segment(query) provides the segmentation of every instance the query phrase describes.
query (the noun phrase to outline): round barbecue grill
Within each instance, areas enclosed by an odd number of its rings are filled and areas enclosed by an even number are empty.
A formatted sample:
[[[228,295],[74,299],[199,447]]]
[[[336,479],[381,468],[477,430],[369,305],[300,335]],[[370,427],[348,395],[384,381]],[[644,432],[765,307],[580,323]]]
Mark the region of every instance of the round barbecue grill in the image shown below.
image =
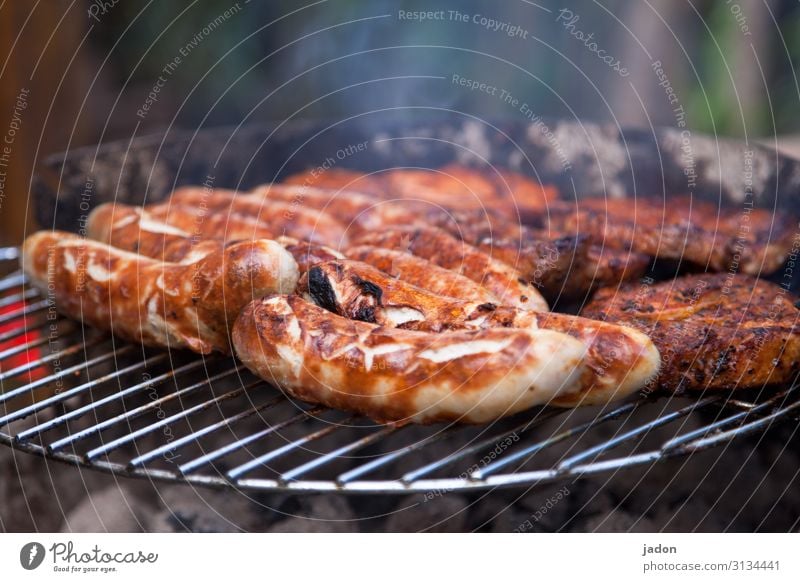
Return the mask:
[[[17,249],[0,249],[7,276],[0,280],[0,442],[24,452],[119,475],[211,487],[294,492],[407,493],[527,486],[646,465],[731,443],[735,438],[767,430],[775,422],[798,418],[800,399],[796,387],[674,396],[646,396],[609,406],[572,410],[538,408],[486,426],[382,426],[357,416],[296,401],[254,376],[231,356],[202,357],[188,353],[143,349],[59,316],[49,301],[28,285],[17,265]],[[53,157],[45,164],[60,177],[55,189],[39,176],[34,185],[39,223],[77,232],[85,213],[77,202],[91,184],[94,205],[110,199],[141,203],[162,197],[180,183],[202,183],[212,174],[218,186],[245,187],[273,180],[314,163],[347,144],[373,140],[365,158],[351,160],[361,169],[399,165],[437,166],[460,158],[465,148],[489,152],[492,162],[512,168],[531,163],[543,181],[554,182],[573,194],[589,190],[600,170],[605,188],[635,191],[642,180],[673,192],[684,174],[677,158],[665,161],[670,131],[644,135],[583,124],[570,128],[570,135],[595,156],[580,156],[565,177],[563,168],[552,166],[547,143],[539,142],[526,124],[481,123],[471,118],[441,119],[437,123],[358,119],[320,126],[299,124],[240,129],[221,137],[220,130],[140,139]],[[776,169],[761,174],[759,205],[767,205],[789,188],[796,197],[797,165],[757,149]],[[720,177],[726,175],[717,155],[720,180],[699,185],[698,194],[730,195],[735,187]],[[623,143],[630,166],[614,162],[614,175],[604,172],[602,158]],[[714,157],[702,141],[696,149]],[[743,148],[714,141],[717,148]],[[565,123],[553,123],[555,135]]]
[[[726,392],[703,397],[642,399],[607,408],[576,411],[537,409],[487,427],[379,426],[359,418],[294,401],[247,372],[230,357],[202,358],[186,354],[143,350],[54,315],[46,299],[27,286],[24,276],[15,271],[0,282],[1,368],[0,441],[19,450],[76,465],[133,477],[239,489],[407,493],[529,485],[624,469],[729,443],[738,436],[765,430],[773,423],[795,417],[800,409],[796,387],[738,398]],[[13,261],[14,249],[4,249],[1,256]]]

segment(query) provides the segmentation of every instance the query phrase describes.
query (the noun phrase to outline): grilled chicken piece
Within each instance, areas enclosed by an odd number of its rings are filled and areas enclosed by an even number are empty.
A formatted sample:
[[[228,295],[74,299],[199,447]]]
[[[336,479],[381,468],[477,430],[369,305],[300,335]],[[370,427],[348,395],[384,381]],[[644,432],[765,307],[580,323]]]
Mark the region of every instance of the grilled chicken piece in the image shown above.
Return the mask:
[[[616,199],[588,198],[580,201],[577,208],[567,205],[552,205],[549,210],[549,217],[542,215],[539,219],[555,230],[564,233],[588,234],[594,243],[615,249],[630,250],[660,258],[685,260],[715,271],[726,271],[730,268],[751,275],[772,273],[783,264],[791,247],[796,228],[796,220],[790,216],[745,206],[721,208],[712,203],[682,196],[663,200],[654,198]]]
[[[237,356],[255,374],[280,387],[296,398],[366,415],[378,421],[402,423],[464,422],[471,423],[489,422],[567,396],[587,371],[582,361],[585,349],[581,342],[564,333],[543,330],[494,328],[437,333],[415,332],[351,320],[332,313],[296,295],[272,295],[253,302],[244,309],[235,324],[232,339]]]
[[[386,229],[360,237],[353,242],[357,245],[369,245],[408,252],[419,257],[424,258],[442,267],[456,271],[484,287],[500,299],[501,303],[531,310],[548,311],[547,303],[536,288],[529,284],[520,272],[470,245],[451,236],[443,230],[430,227],[406,227]]]
[[[298,292],[322,307],[342,316],[379,325],[420,331],[439,332],[450,330],[496,328],[544,329],[569,334],[582,342],[586,348],[584,359],[588,373],[579,380],[579,386],[566,397],[556,398],[554,403],[567,406],[583,404],[602,404],[626,396],[642,387],[658,372],[659,353],[648,337],[634,329],[562,314],[534,312],[487,303],[459,300],[441,296],[393,278],[369,265],[356,261],[332,261],[313,266],[298,284]]]
[[[794,303],[796,299],[779,286],[744,275],[704,274],[683,277],[662,283],[643,282],[616,289],[601,289],[581,313],[586,317],[631,326],[650,336],[662,354],[662,370],[653,386],[676,392],[688,390],[758,388],[768,384],[792,383],[800,369],[800,312]]]

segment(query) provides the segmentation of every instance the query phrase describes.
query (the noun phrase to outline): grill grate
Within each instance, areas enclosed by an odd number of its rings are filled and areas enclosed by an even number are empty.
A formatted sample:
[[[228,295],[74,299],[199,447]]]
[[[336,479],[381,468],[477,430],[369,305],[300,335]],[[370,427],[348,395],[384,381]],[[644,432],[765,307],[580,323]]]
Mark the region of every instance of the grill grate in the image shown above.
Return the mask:
[[[180,352],[151,351],[123,343],[54,314],[47,300],[27,286],[23,274],[15,272],[0,280],[0,441],[16,449],[84,467],[134,477],[222,488],[282,491],[425,492],[530,485],[645,465],[726,444],[738,437],[759,432],[780,421],[799,418],[800,400],[796,387],[731,394],[717,393],[701,398],[649,398],[601,409],[557,410],[541,408],[483,427],[378,426],[359,417],[294,401],[252,375],[231,357],[200,357]],[[14,249],[0,249],[0,259],[16,260]]]

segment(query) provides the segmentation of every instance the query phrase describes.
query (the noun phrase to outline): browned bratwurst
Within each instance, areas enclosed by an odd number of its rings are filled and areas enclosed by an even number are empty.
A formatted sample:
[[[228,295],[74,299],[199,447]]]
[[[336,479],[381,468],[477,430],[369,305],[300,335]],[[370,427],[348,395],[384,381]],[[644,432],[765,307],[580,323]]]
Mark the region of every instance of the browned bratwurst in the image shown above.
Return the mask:
[[[307,241],[336,247],[346,242],[344,226],[331,215],[300,205],[276,201],[266,201],[251,195],[215,192],[209,193],[200,188],[185,187],[175,191],[167,202],[145,207],[154,217],[194,235],[208,236],[230,240],[241,239],[248,240],[264,237],[274,238],[283,235]]]
[[[358,245],[364,244],[404,251],[426,259],[442,267],[456,271],[485,287],[504,304],[532,310],[547,311],[548,305],[537,289],[527,283],[524,277],[512,267],[492,258],[478,249],[455,238],[438,228],[426,227],[398,227],[363,235],[353,242]]]
[[[140,208],[121,204],[108,203],[99,206],[91,212],[87,221],[87,234],[91,238],[118,248],[144,256],[169,262],[192,263],[214,251],[220,251],[237,240],[225,243],[222,238],[194,238],[184,231],[151,217],[147,211]],[[295,257],[300,273],[306,272],[310,265],[330,260],[345,258],[342,254],[327,247],[289,237],[281,236],[274,239]]]
[[[165,263],[133,254],[65,232],[41,231],[27,238],[22,247],[22,266],[34,285],[53,301],[60,312],[126,339],[149,345],[190,349],[200,353],[229,352],[228,333],[231,325],[243,306],[256,297],[275,292],[292,292],[299,276],[297,266],[291,255],[275,241],[263,240],[235,244],[221,252],[213,252],[192,264]]]
[[[623,397],[642,388],[657,372],[660,360],[658,351],[647,336],[634,329],[564,314],[534,312],[487,303],[458,300],[438,295],[393,278],[369,265],[356,261],[347,260],[322,263],[311,268],[298,284],[298,291],[320,306],[339,315],[379,325],[421,331],[438,332],[461,329],[506,328],[547,329],[568,334],[580,340],[586,347],[585,363],[589,372],[581,380],[581,388],[569,394],[570,400],[557,399],[557,403],[564,405],[601,404]]]
[[[237,355],[250,370],[299,399],[364,414],[378,421],[428,423],[441,421],[486,422],[541,404],[552,403],[580,386],[580,378],[587,372],[582,362],[585,349],[581,342],[565,334],[546,330],[512,329],[486,329],[437,333],[408,331],[342,318],[295,295],[285,296],[272,295],[253,302],[244,309],[234,325],[232,340]]]
[[[476,247],[492,257],[516,269],[549,300],[581,298],[594,288],[611,285],[640,276],[650,261],[647,255],[593,246],[586,235],[568,235],[521,225],[519,217],[510,217],[507,210],[514,208],[512,202],[503,202],[503,211],[491,206],[475,210],[457,209],[445,191],[442,195],[449,206],[415,198],[403,199],[384,199],[366,196],[358,192],[317,188],[283,183],[259,186],[250,193],[260,198],[314,209],[334,216],[348,227],[348,238],[358,238],[359,233],[366,235],[388,227],[431,226],[440,228],[456,238]],[[537,209],[545,208],[546,203],[541,197],[542,188],[535,183],[522,189]],[[520,179],[510,177],[510,185],[520,188]],[[474,170],[457,176],[468,181]]]
[[[105,203],[95,208],[89,215],[86,225],[87,237],[131,253],[167,262],[184,263],[192,263],[202,258],[211,252],[217,251],[225,247],[221,239],[192,237],[185,231],[161,221],[142,208],[118,203]]]
[[[448,213],[443,209],[422,201],[389,200],[367,196],[356,191],[341,191],[283,184],[268,184],[256,188],[251,191],[252,196],[269,202],[273,201],[311,208],[335,217],[347,227],[348,236],[352,237],[362,233],[368,233],[389,226],[406,226],[414,224],[425,225],[435,218],[436,223],[448,221]]]
[[[443,296],[463,299],[482,303],[489,302],[499,303],[500,299],[476,282],[451,270],[441,267],[429,261],[406,252],[367,245],[350,246],[347,251],[348,258],[364,262],[400,280]]]

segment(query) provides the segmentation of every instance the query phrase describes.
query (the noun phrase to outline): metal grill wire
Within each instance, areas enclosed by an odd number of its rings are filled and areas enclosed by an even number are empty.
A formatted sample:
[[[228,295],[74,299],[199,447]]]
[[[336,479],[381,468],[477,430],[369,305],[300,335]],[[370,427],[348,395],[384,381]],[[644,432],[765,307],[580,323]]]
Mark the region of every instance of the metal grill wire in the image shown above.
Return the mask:
[[[794,385],[784,389],[737,395],[717,393],[700,398],[639,399],[609,408],[568,410],[537,409],[484,427],[432,426],[378,426],[358,417],[292,400],[249,373],[231,357],[202,358],[185,353],[143,350],[59,317],[45,299],[29,286],[19,271],[0,279],[0,442],[25,452],[121,475],[213,487],[281,491],[326,491],[404,493],[530,485],[645,465],[728,443],[738,437],[763,431],[779,421],[798,418],[800,399]],[[0,249],[0,259],[16,260],[15,249]]]

